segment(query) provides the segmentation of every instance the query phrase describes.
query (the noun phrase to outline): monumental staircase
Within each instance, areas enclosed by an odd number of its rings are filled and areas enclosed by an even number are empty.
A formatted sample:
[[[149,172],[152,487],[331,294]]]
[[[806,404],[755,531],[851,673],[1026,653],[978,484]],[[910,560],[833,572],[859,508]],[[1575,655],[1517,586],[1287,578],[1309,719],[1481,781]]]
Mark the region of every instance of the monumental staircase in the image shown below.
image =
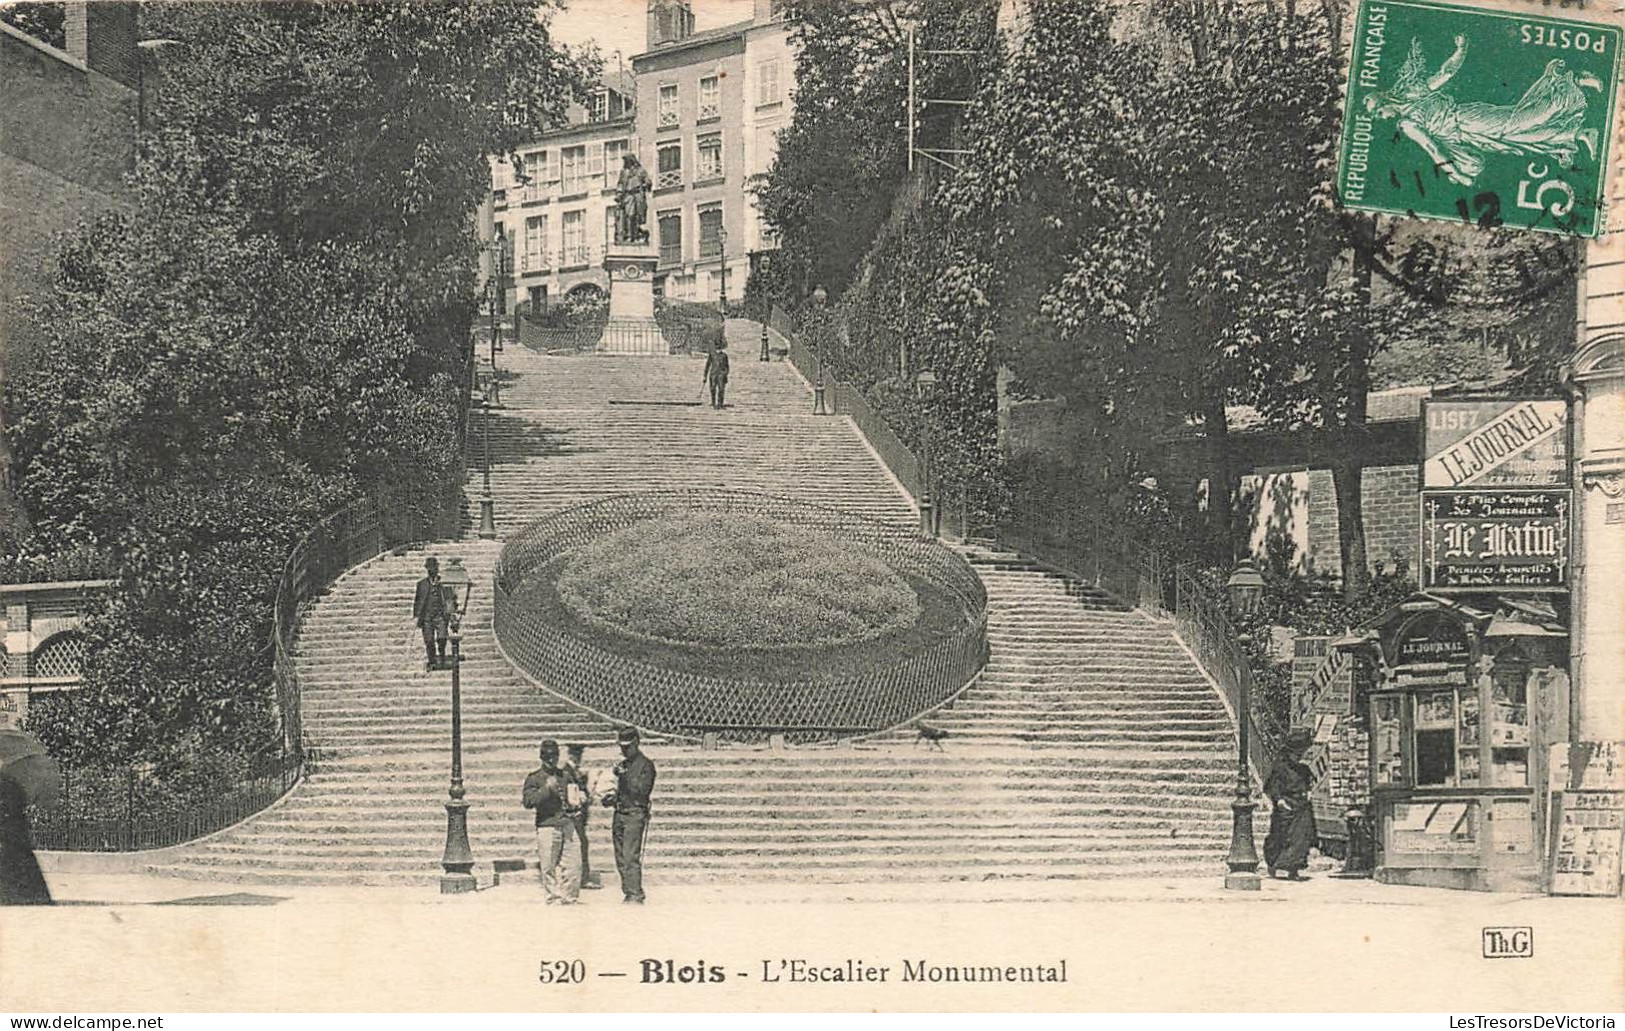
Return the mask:
[[[971,548],[965,552],[987,585],[991,658],[980,678],[926,720],[949,734],[937,747],[906,726],[854,742],[787,748],[699,745],[654,737],[645,744],[659,771],[645,865],[650,894],[677,883],[979,881],[1002,878],[1180,877],[1220,872],[1227,839],[1234,728],[1217,694],[1168,626],[1014,555]],[[314,768],[286,798],[245,823],[184,848],[152,866],[153,873],[245,883],[432,884],[439,872],[449,760],[449,673],[426,673],[410,600],[426,554],[463,559],[477,584],[464,625],[463,736],[471,841],[483,877],[494,860],[534,856],[534,834],[518,793],[542,737],[588,743],[588,768],[614,762],[613,727],[516,673],[496,651],[489,584],[501,542],[468,539],[405,549],[355,567],[312,607],[299,632],[297,657]],[[701,362],[691,358],[553,357],[511,345],[503,357],[505,409],[491,418],[489,442],[499,536],[564,507],[616,494],[677,486],[722,486],[784,495],[912,525],[914,507],[847,417],[812,416],[811,391],[787,362],[754,362],[757,326],[733,321],[734,363],[727,411],[702,404]],[[607,810],[592,816],[593,863],[614,890]],[[469,435],[471,466],[478,470],[486,443],[477,417]],[[476,471],[468,489],[476,501],[482,480]]]

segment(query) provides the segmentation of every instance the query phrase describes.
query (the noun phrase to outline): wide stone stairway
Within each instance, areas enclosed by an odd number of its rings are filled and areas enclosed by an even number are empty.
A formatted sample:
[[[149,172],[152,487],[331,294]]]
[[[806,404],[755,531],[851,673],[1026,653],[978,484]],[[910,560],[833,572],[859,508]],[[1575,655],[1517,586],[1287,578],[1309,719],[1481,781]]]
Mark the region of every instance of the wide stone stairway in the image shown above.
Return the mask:
[[[645,744],[659,770],[645,864],[646,886],[655,900],[663,883],[904,882],[1036,878],[1175,877],[1223,872],[1234,730],[1225,708],[1167,626],[1011,555],[966,551],[988,586],[992,656],[980,679],[927,721],[948,734],[937,749],[906,727],[846,746],[701,748],[656,738]],[[449,767],[449,672],[426,673],[410,601],[426,554],[462,558],[476,581],[463,636],[463,735],[471,840],[483,883],[494,860],[534,856],[534,835],[518,794],[542,736],[588,743],[588,769],[607,769],[616,759],[611,725],[530,683],[500,658],[491,629],[490,577],[501,545],[469,538],[382,556],[349,572],[309,611],[297,641],[306,734],[316,756],[312,772],[284,800],[245,823],[185,848],[150,867],[154,873],[248,883],[431,884],[438,875]],[[500,536],[559,508],[615,494],[672,486],[725,486],[779,494],[912,525],[913,506],[846,417],[812,416],[811,392],[789,364],[755,362],[758,326],[737,321],[728,325],[734,359],[727,411],[703,404],[700,360],[684,357],[544,356],[511,344],[502,357],[504,409],[490,419],[491,476]],[[593,862],[615,898],[608,810],[592,815]],[[478,416],[470,434],[470,500],[478,499],[484,442]]]

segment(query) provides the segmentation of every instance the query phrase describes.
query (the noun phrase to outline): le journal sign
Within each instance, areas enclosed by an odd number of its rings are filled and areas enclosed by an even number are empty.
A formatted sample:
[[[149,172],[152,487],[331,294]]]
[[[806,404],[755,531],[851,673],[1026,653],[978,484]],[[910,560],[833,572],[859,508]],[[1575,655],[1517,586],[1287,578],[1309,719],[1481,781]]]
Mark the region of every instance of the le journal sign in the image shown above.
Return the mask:
[[[1424,490],[1467,488],[1543,487],[1569,484],[1568,405],[1563,399],[1424,401],[1422,408],[1423,441],[1422,486]]]
[[[1493,590],[1538,591],[1566,591],[1570,564],[1570,492],[1565,489],[1530,491],[1427,491],[1422,495],[1422,569],[1424,589],[1470,591]]]

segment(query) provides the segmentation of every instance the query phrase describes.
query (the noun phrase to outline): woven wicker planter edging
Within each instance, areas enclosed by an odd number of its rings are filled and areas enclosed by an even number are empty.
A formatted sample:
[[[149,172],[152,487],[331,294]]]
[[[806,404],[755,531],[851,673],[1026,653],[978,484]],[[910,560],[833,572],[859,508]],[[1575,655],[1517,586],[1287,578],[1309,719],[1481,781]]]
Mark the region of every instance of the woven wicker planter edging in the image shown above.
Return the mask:
[[[621,495],[567,509],[531,524],[505,544],[494,575],[494,629],[502,651],[514,665],[552,691],[594,712],[653,731],[692,738],[711,732],[732,740],[756,740],[778,732],[797,740],[855,736],[899,725],[946,702],[980,672],[988,656],[986,596],[982,583],[965,559],[935,541],[922,540],[910,531],[850,513],[782,497],[717,489],[692,489]],[[900,572],[925,580],[960,602],[964,618],[953,632],[861,675],[836,678],[804,678],[768,681],[718,677],[671,669],[616,653],[544,620],[520,602],[527,579],[553,561],[603,535],[662,515],[715,513],[763,516],[830,534],[881,559]]]

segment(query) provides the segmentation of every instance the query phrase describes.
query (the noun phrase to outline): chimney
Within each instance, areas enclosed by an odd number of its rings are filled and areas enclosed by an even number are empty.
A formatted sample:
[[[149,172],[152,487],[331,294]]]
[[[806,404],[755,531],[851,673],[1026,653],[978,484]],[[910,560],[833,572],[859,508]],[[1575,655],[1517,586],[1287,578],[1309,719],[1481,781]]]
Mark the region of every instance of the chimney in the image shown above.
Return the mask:
[[[647,13],[647,47],[651,49],[688,38],[694,32],[694,20],[690,0],[648,0]]]

